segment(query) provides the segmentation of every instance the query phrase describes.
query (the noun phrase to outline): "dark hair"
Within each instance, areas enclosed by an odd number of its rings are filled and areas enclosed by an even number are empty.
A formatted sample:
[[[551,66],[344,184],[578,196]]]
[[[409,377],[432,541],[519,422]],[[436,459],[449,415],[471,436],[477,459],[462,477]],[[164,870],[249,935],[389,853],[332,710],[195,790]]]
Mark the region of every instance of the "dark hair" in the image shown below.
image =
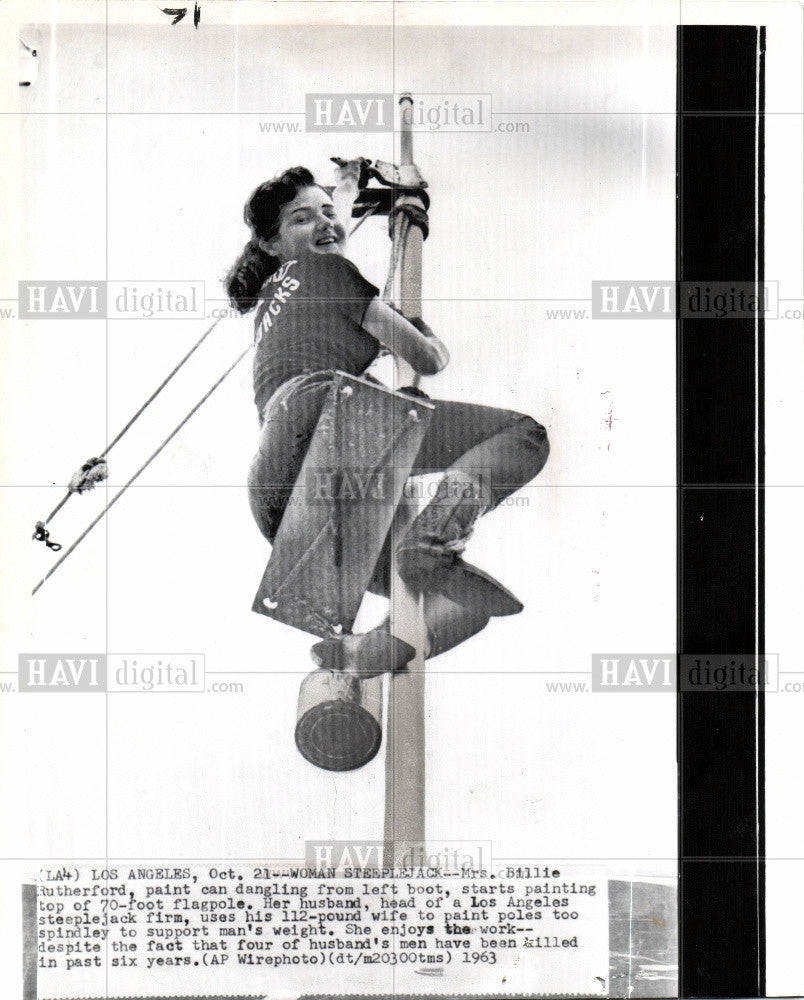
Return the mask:
[[[263,283],[279,266],[279,259],[263,250],[259,245],[259,240],[268,241],[278,234],[281,207],[294,199],[301,189],[317,185],[309,169],[299,166],[287,170],[256,188],[244,206],[244,220],[251,230],[252,236],[226,276],[224,283],[232,306],[242,314],[248,312],[256,306]]]

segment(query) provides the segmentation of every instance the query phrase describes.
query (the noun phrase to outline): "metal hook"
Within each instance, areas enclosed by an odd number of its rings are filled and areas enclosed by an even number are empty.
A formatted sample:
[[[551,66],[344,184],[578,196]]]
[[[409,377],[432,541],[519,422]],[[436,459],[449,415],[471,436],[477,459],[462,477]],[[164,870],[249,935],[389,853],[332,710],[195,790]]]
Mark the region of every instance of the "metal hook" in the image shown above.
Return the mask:
[[[32,537],[35,540],[43,541],[50,550],[55,551],[60,551],[62,547],[61,543],[57,543],[50,540],[49,533],[45,526],[45,522],[41,521],[37,521],[35,526],[35,530]]]

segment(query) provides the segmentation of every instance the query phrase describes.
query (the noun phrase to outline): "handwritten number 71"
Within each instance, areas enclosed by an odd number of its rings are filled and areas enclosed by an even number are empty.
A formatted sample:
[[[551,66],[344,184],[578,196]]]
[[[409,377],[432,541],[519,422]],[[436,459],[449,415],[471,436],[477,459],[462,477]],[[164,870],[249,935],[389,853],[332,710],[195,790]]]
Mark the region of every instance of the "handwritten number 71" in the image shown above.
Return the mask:
[[[173,18],[170,24],[174,25],[181,21],[187,14],[187,8],[159,8],[166,15]],[[194,6],[193,21],[195,28],[197,29],[201,16],[199,4],[196,2]]]

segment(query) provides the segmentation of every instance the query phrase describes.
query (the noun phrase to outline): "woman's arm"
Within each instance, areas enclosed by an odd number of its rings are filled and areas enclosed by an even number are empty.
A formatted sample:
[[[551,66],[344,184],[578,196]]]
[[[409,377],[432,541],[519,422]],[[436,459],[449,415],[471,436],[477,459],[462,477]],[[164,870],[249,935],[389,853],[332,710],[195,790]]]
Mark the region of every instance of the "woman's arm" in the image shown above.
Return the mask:
[[[408,363],[420,375],[434,375],[444,369],[449,361],[449,355],[445,346],[422,320],[410,322],[400,312],[376,297],[369,305],[363,319],[363,327],[395,355]],[[362,159],[348,161],[333,158],[337,164],[335,188],[333,192],[333,200],[336,210],[348,234],[351,223],[352,208],[359,192],[359,181]]]
[[[421,320],[415,321],[423,326],[424,332],[379,298],[374,298],[367,307],[362,323],[363,327],[394,354],[409,364],[420,375],[434,375],[443,370],[449,362],[449,354],[446,347]]]

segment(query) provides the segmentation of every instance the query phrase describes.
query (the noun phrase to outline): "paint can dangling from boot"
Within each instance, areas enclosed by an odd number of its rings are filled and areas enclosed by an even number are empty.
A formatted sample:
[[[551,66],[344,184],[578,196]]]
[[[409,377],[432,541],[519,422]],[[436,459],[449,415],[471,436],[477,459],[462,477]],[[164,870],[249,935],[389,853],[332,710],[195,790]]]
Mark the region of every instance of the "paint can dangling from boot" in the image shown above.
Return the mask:
[[[362,678],[350,673],[320,668],[307,676],[301,684],[295,738],[300,753],[311,763],[326,770],[335,771],[354,770],[370,762],[378,752],[382,737],[381,723],[383,703],[383,677]]]

